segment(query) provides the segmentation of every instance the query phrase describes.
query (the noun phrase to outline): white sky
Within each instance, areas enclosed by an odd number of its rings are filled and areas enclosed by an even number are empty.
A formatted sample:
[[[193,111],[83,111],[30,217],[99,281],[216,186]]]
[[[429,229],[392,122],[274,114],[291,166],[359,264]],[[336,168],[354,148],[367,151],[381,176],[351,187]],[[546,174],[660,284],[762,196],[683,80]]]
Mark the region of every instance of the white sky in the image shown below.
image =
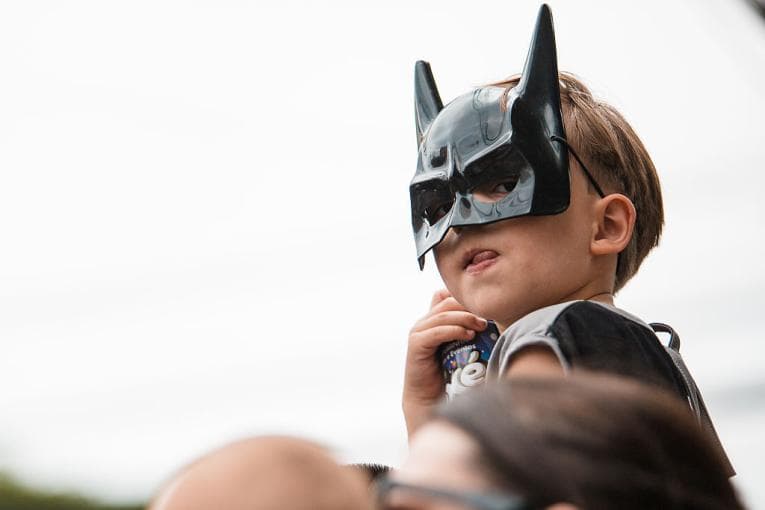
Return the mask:
[[[411,80],[415,59],[430,60],[443,98],[447,101],[472,87],[517,72],[522,66],[539,2],[448,2],[441,0],[401,4],[281,2],[5,2],[0,5],[0,380],[0,465],[32,483],[73,489],[114,500],[147,497],[172,470],[199,453],[247,433],[291,432],[323,441],[349,460],[397,464],[406,450],[399,400],[407,330],[424,311],[439,281],[431,263],[419,274],[410,230],[407,186],[416,162]],[[681,333],[686,360],[695,374],[739,473],[738,483],[751,503],[764,507],[765,428],[765,351],[761,337],[765,282],[765,221],[763,161],[765,154],[765,25],[742,0],[678,0],[659,2],[553,2],[561,69],[574,71],[625,114],[649,147],[663,181],[667,218],[664,240],[617,302],[647,320],[671,323]]]

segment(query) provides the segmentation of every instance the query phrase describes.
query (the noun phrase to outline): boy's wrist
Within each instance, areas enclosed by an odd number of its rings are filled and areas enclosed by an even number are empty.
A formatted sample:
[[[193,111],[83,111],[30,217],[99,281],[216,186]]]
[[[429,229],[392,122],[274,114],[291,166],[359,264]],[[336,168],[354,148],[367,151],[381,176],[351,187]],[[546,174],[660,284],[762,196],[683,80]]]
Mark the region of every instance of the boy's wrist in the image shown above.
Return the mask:
[[[424,403],[416,401],[409,401],[405,398],[402,403],[402,406],[408,438],[411,438],[418,428],[419,429],[428,419],[432,410],[436,404],[435,402],[429,403]]]

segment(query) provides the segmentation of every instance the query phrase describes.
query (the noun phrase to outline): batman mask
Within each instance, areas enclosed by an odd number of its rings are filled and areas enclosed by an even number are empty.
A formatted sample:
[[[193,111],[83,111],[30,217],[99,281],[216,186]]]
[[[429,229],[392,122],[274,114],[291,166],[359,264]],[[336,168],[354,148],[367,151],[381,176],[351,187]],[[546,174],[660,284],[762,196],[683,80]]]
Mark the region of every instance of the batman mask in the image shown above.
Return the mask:
[[[524,69],[519,84],[507,93],[503,87],[485,86],[460,96],[444,107],[428,63],[419,60],[415,66],[415,115],[418,143],[417,169],[410,185],[412,220],[419,264],[422,270],[425,254],[442,240],[450,228],[485,224],[526,215],[553,215],[567,210],[570,198],[568,154],[562,119],[555,43],[551,12],[546,4],[540,9]]]

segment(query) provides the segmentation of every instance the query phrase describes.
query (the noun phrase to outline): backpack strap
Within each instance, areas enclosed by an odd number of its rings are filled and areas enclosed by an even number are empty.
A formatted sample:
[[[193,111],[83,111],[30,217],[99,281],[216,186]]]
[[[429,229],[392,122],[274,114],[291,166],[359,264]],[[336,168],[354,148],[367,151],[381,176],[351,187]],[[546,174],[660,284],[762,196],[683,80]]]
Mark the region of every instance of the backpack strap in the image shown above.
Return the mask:
[[[701,426],[713,440],[718,450],[725,465],[725,468],[729,477],[734,476],[736,473],[724,449],[712,422],[700,391],[680,354],[680,340],[679,336],[673,328],[668,325],[660,323],[651,323],[650,325],[655,333],[664,333],[669,334],[669,342],[664,346],[666,351],[672,360],[683,381],[686,391],[686,396],[691,409]]]

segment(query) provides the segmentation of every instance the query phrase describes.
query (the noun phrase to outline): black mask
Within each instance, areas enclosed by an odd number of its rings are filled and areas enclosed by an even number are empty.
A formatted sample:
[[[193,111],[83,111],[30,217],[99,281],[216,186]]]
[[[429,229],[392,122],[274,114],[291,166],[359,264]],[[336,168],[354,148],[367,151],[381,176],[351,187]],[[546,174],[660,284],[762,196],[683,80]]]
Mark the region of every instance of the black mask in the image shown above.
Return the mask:
[[[519,84],[505,95],[502,87],[486,86],[460,96],[444,107],[428,63],[419,60],[415,67],[415,116],[419,149],[417,169],[410,186],[413,226],[419,264],[422,270],[425,254],[443,239],[449,228],[485,224],[526,215],[551,215],[563,212],[569,206],[570,194],[568,157],[562,119],[555,43],[551,12],[546,4],[540,8],[530,48]]]

